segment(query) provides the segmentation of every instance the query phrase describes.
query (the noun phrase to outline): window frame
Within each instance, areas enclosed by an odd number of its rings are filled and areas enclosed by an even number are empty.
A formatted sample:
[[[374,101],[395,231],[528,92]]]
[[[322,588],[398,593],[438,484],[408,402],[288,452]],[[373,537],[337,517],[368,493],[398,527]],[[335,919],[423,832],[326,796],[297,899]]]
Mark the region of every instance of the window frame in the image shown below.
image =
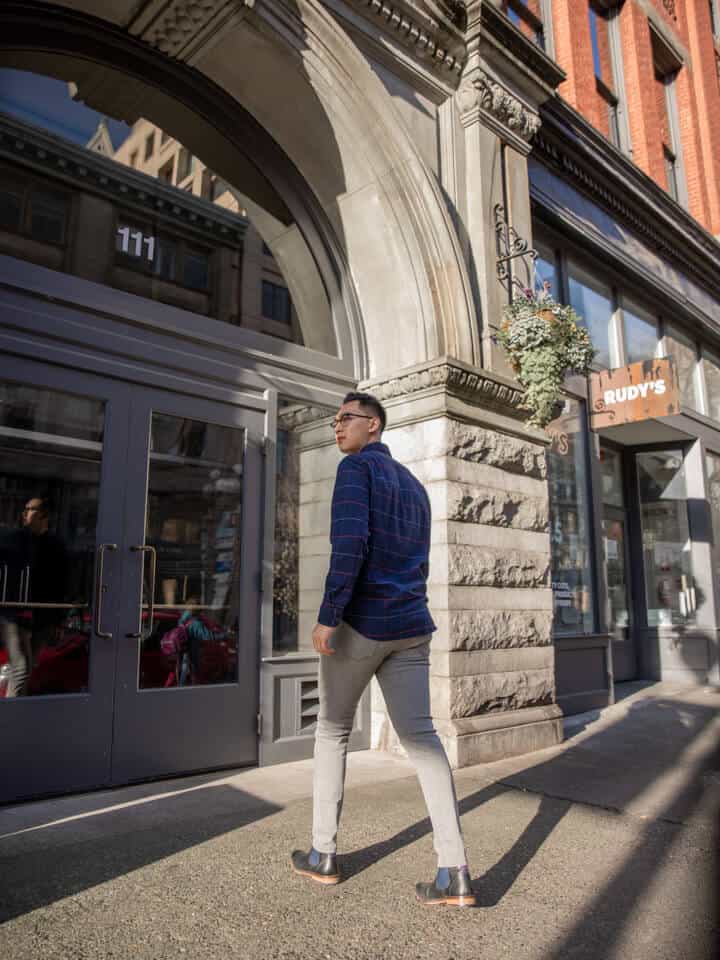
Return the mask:
[[[22,189],[19,228],[2,227],[2,232],[29,239],[36,243],[63,250],[67,248],[73,193],[62,186],[53,183],[50,187],[46,181],[35,178],[31,175],[19,174],[15,172],[14,168],[3,164],[0,168],[0,176],[7,173],[10,183],[14,180],[20,184]],[[38,237],[31,231],[32,213],[32,196],[35,191],[42,191],[62,197],[64,212],[62,240],[56,241]],[[6,192],[13,192],[11,188]]]

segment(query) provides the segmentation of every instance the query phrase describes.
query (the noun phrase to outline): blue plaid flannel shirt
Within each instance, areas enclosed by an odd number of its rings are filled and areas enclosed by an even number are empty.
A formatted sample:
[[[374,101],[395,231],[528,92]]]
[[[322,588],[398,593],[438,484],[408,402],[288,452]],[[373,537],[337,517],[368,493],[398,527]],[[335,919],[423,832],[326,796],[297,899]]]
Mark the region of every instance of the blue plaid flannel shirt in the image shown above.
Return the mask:
[[[332,504],[331,539],[332,553],[323,600],[318,617],[319,624],[333,627],[344,621],[366,637],[381,641],[425,635],[436,629],[428,610],[426,584],[428,574],[431,512],[427,493],[410,471],[393,459],[386,444],[373,442],[358,453],[347,455],[338,466]]]

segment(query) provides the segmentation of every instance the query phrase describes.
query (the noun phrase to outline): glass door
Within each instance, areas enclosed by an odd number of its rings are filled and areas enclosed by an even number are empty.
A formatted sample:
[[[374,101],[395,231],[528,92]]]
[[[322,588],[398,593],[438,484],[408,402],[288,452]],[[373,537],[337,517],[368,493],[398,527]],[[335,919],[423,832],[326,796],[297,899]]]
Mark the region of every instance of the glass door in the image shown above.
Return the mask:
[[[128,495],[124,593],[127,598],[122,617],[112,768],[112,782],[257,762],[259,602],[261,539],[261,489],[263,413],[143,390],[134,396],[127,476]]]
[[[603,444],[600,449],[600,464],[602,507],[602,523],[608,593],[607,623],[612,639],[613,675],[615,683],[633,679],[637,676],[638,666],[635,638],[630,610],[630,567],[627,534],[628,526],[621,452]]]
[[[124,386],[6,356],[0,360],[0,770],[0,801],[7,802],[29,796],[89,788],[109,782],[114,663],[123,503],[122,461],[127,448],[130,393]]]

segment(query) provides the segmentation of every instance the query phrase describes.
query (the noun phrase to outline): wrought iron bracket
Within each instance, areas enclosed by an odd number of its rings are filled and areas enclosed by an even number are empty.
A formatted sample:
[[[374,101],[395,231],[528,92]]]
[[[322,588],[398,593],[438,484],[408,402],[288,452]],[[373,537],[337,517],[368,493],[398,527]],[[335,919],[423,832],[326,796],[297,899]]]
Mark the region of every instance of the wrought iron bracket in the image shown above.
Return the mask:
[[[514,274],[513,263],[517,258],[530,259],[530,272],[534,279],[535,263],[539,253],[529,246],[529,242],[518,234],[516,230],[508,222],[504,205],[499,203],[494,206],[494,225],[496,241],[496,275],[498,280],[505,285],[510,301],[514,288],[524,292],[525,287]]]

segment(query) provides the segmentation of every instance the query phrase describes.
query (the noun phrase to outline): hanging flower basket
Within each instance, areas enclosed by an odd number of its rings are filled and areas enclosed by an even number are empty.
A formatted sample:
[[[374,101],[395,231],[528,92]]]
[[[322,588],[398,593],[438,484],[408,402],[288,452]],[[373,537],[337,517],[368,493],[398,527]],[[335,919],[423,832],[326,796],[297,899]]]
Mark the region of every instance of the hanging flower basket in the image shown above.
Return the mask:
[[[530,412],[528,424],[544,428],[554,417],[566,375],[571,372],[586,375],[589,371],[595,352],[587,331],[581,324],[581,319],[571,307],[557,303],[546,293],[535,297],[528,289],[504,309],[503,321],[497,335],[497,340],[506,350],[509,362],[523,389],[523,408]]]

